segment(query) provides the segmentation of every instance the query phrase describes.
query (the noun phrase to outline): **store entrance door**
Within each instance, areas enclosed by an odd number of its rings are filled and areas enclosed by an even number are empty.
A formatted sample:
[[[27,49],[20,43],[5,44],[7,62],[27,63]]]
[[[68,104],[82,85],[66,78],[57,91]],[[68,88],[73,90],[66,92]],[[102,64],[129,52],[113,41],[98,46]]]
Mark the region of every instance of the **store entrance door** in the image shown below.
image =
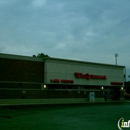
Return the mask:
[[[120,88],[115,88],[113,91],[113,100],[115,101],[119,101],[120,99],[120,95],[121,97],[120,92]]]

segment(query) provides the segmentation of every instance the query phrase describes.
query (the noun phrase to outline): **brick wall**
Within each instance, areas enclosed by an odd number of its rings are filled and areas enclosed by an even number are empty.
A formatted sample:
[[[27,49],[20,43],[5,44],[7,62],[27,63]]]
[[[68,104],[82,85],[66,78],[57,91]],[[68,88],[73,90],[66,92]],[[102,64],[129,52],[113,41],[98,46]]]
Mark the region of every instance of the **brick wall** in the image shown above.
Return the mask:
[[[30,83],[9,83],[3,82],[1,83],[0,84],[0,89],[41,89],[41,84],[33,83],[34,84]]]
[[[62,91],[48,90],[50,91],[46,90],[11,90],[7,89],[9,90],[0,90],[0,99],[23,99],[21,98],[28,99],[45,99],[43,98],[47,99],[50,98],[48,99],[53,98],[82,98],[86,97],[83,93],[82,95],[82,91],[79,95],[77,92],[73,91],[71,93],[68,91]]]
[[[44,64],[43,62],[29,61],[25,60],[21,60],[11,59],[1,58],[0,61],[0,81],[6,81],[23,82],[44,82]]]
[[[76,91],[72,91],[74,90],[70,91],[71,90],[67,91],[63,91],[49,90],[25,90],[27,89],[20,90],[16,89],[18,90],[13,89],[15,90],[11,89],[13,90],[10,89],[6,89],[8,90],[0,90],[0,99],[46,99],[61,98],[89,98],[89,92],[85,92],[87,93],[85,95],[83,91],[79,91],[81,92],[79,93]],[[95,98],[103,98],[103,94],[102,96],[101,92],[95,92]]]

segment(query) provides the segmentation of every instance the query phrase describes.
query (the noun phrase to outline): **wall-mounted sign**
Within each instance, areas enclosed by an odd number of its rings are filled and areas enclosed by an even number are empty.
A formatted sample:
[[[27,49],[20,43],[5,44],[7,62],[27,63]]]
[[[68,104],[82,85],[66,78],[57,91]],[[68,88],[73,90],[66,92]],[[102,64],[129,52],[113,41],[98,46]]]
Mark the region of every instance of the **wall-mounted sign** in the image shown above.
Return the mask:
[[[101,79],[106,80],[107,79],[106,75],[98,75],[88,74],[90,73],[83,74],[79,72],[75,72],[74,74],[76,78],[84,78],[89,80],[92,79]]]
[[[89,94],[89,98],[90,102],[94,102],[95,100],[95,92],[90,92]]]
[[[59,79],[51,79],[50,82],[57,83],[61,82],[60,81]]]
[[[74,83],[74,80],[65,80],[63,79],[62,78],[61,83]]]
[[[123,85],[123,82],[111,82],[111,85]]]
[[[61,79],[51,79],[50,82],[57,83],[74,83],[74,80],[69,80],[63,79],[59,80]]]

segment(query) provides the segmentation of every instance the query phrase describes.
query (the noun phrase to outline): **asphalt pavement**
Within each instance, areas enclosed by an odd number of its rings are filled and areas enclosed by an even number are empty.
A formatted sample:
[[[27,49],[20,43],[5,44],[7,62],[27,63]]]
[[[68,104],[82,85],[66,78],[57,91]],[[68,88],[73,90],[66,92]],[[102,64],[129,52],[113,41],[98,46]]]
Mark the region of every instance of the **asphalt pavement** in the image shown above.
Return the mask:
[[[126,121],[130,120],[130,102],[126,102],[128,103],[120,103],[100,104],[91,104],[63,105],[52,105],[44,106],[46,105],[26,106],[8,106],[0,107],[0,130],[119,130],[117,124],[120,118],[124,118]],[[125,130],[130,129],[130,128],[124,128]]]

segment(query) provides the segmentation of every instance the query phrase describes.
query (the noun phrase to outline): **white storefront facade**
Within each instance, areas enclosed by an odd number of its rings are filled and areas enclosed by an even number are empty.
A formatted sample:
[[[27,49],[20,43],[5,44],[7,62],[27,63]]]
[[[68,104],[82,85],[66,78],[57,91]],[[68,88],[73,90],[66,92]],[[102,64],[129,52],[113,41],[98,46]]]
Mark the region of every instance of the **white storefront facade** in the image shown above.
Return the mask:
[[[95,101],[100,101],[119,100],[117,101],[122,100],[122,93],[124,85],[125,78],[124,77],[124,71],[125,67],[123,66],[112,65],[106,64],[87,62],[79,61],[62,59],[54,58],[48,58],[44,60],[44,85],[46,85],[46,89],[58,91],[68,91],[80,94],[80,97],[75,94],[74,98],[76,99],[81,98],[87,101],[90,101],[90,97],[91,93],[95,93],[94,94]]]

